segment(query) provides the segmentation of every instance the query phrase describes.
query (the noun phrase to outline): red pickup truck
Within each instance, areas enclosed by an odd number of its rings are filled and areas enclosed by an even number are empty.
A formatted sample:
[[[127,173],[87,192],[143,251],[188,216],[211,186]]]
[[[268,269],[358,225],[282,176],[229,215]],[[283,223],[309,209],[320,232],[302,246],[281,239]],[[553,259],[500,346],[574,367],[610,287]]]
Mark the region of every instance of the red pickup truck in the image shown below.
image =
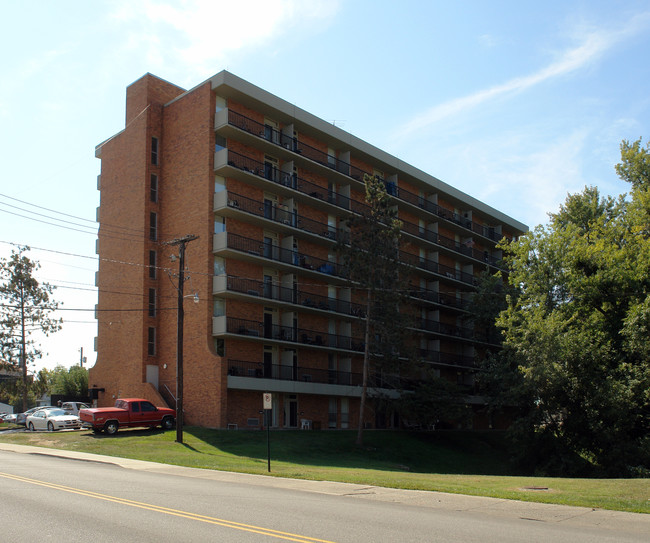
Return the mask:
[[[163,407],[157,407],[147,400],[138,398],[117,399],[114,408],[84,408],[79,411],[79,417],[84,428],[90,428],[96,433],[104,432],[109,435],[115,435],[120,427],[152,427],[160,426],[166,430],[173,428],[175,421],[175,410]]]

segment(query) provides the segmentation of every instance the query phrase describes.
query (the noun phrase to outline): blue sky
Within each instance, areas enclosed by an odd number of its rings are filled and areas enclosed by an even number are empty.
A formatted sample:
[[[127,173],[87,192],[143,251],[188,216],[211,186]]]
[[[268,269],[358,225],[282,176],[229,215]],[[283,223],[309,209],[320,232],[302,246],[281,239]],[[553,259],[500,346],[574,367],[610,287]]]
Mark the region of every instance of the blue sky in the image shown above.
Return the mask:
[[[365,140],[531,226],[545,222],[567,195],[596,184],[603,194],[620,194],[628,189],[614,173],[621,140],[650,137],[650,1],[521,2],[384,0],[136,1],[1,1],[0,44],[3,54],[0,84],[0,256],[9,256],[13,243],[31,245],[30,256],[42,264],[38,278],[58,286],[54,297],[63,302],[64,330],[41,341],[46,354],[37,367],[77,364],[82,346],[89,365],[94,364],[94,273],[97,268],[95,210],[100,201],[95,182],[101,164],[94,156],[94,146],[124,128],[125,87],[148,72],[190,89],[224,68]]]

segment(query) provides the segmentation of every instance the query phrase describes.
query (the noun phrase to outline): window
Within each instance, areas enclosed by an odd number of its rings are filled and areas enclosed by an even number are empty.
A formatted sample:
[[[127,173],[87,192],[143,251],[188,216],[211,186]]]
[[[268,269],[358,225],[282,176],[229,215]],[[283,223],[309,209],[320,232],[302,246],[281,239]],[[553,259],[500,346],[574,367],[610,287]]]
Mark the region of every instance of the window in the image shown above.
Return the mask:
[[[221,275],[225,275],[226,273],[225,263],[225,259],[222,257],[214,257],[214,275],[216,276]]]
[[[226,222],[224,217],[219,216],[215,215],[214,228],[214,232],[215,234],[223,232],[227,231],[226,230]]]
[[[155,356],[156,352],[155,346],[156,334],[156,329],[153,327],[149,327],[148,330],[147,351],[149,356]]]
[[[142,412],[155,412],[157,409],[152,403],[148,402],[140,402]]]
[[[156,313],[156,290],[152,288],[150,288],[148,292],[148,316],[153,317],[155,317]]]
[[[151,162],[154,166],[159,164],[159,151],[158,138],[152,136],[151,141]]]
[[[214,192],[216,193],[224,191],[226,188],[226,182],[224,177],[216,175],[215,178],[215,183]]]
[[[347,429],[349,426],[349,399],[344,397],[345,398],[341,398],[341,429]]]
[[[150,201],[155,203],[158,202],[158,176],[155,174],[151,174],[150,179]]]
[[[225,98],[222,97],[217,95],[216,97],[215,95],[215,112],[221,111],[221,110],[226,108],[227,104]]]
[[[337,428],[337,419],[338,411],[337,398],[329,397],[328,416],[328,428],[333,429]]]
[[[151,212],[150,215],[150,225],[149,236],[150,240],[155,241],[157,241],[157,215],[155,212]]]
[[[217,134],[215,141],[215,153],[227,147],[227,141],[225,137],[218,135]]]
[[[224,316],[225,314],[225,300],[221,298],[216,298],[216,296],[213,300],[213,316],[216,317]]]
[[[217,355],[223,357],[225,354],[225,343],[224,339],[220,338],[215,338],[214,344],[215,350]]]
[[[157,278],[156,277],[157,255],[156,251],[155,250],[151,250],[150,252],[149,250],[149,277],[153,279]]]

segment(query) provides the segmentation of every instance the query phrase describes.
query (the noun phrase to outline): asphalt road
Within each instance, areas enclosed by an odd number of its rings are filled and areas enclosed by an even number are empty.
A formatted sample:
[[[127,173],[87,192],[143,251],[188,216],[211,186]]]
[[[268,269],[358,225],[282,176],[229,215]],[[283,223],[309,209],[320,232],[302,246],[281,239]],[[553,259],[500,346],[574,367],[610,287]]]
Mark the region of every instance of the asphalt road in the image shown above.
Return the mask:
[[[650,516],[453,495],[429,492],[401,491],[335,483],[290,480],[177,467],[69,452],[10,445],[0,443],[0,482],[1,524],[0,541],[15,542],[158,542],[230,542],[294,541],[301,542],[514,542],[648,542],[650,538]]]

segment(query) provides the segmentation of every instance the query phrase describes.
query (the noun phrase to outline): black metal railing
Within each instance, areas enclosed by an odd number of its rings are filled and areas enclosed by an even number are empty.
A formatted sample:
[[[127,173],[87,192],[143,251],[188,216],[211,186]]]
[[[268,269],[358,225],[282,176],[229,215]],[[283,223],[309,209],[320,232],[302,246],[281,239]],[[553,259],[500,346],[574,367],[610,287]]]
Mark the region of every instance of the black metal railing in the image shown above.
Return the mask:
[[[470,302],[458,298],[454,295],[441,293],[439,292],[423,288],[416,289],[411,287],[408,291],[409,296],[417,299],[439,304],[464,310],[469,310]]]
[[[423,349],[419,351],[421,357],[424,362],[442,364],[452,366],[471,367],[475,367],[475,358],[452,353]]]
[[[227,363],[229,375],[247,377],[280,380],[310,382],[325,384],[357,386],[362,385],[362,374],[345,371],[310,367],[299,365],[286,365],[228,359]]]
[[[279,185],[291,188],[301,193],[320,200],[326,200],[342,209],[359,214],[366,212],[369,206],[328,190],[302,178],[293,173],[284,172],[269,162],[263,163],[228,149],[228,165],[264,178]],[[493,266],[499,266],[499,259],[490,256],[488,252],[473,248],[468,244],[461,243],[415,224],[401,220],[402,224],[402,230],[407,233],[453,251],[487,263]],[[329,234],[330,228],[315,232],[321,235]],[[310,231],[307,227],[303,229]],[[259,208],[259,203],[255,204]]]
[[[226,282],[226,287],[228,291],[251,295],[260,297],[328,311],[333,311],[342,314],[361,317],[365,317],[365,308],[360,304],[328,297],[282,286],[271,282],[267,282],[250,279],[228,276]]]
[[[256,240],[232,233],[227,232],[227,248],[232,249],[248,254],[287,264],[322,273],[343,278],[347,277],[347,269],[340,264],[292,250],[283,248],[270,242]]]
[[[312,346],[326,347],[346,350],[363,351],[363,344],[353,341],[352,337],[290,326],[286,326],[264,322],[230,317],[226,318],[226,332],[232,334],[251,337],[257,337]]]
[[[260,202],[242,195],[228,191],[227,200],[228,207],[241,210],[247,213],[296,228],[306,232],[320,236],[333,241],[345,243],[349,243],[349,232],[331,225],[305,217],[294,210],[289,210],[286,206],[278,205],[268,201]]]
[[[298,154],[315,162],[362,182],[365,174],[372,175],[371,173],[350,164],[291,136],[286,135],[274,128],[254,120],[229,109],[228,116],[229,124],[238,128]],[[494,227],[486,226],[475,222],[458,213],[453,212],[425,199],[421,196],[399,187],[389,181],[384,181],[389,194],[405,202],[418,207],[432,214],[449,221],[480,235],[496,242],[500,241],[505,236],[496,232]]]

